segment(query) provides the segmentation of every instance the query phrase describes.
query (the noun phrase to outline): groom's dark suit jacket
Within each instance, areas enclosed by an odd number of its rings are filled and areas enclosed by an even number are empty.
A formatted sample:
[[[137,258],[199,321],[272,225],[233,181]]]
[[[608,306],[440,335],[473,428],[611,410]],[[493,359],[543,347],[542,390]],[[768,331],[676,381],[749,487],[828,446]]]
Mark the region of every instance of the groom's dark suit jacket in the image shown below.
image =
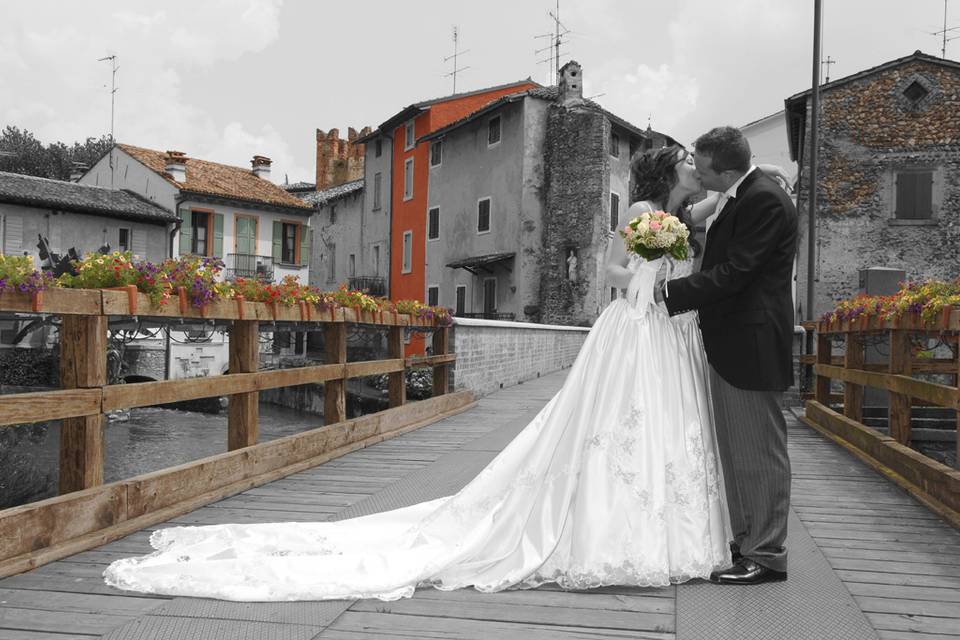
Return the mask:
[[[736,388],[760,391],[783,391],[793,384],[792,345],[794,318],[791,284],[797,243],[798,221],[796,209],[790,198],[777,184],[758,169],[753,169],[739,186],[735,198],[729,199],[709,230],[700,272],[669,282],[665,302],[671,315],[697,308],[708,361],[721,377]]]

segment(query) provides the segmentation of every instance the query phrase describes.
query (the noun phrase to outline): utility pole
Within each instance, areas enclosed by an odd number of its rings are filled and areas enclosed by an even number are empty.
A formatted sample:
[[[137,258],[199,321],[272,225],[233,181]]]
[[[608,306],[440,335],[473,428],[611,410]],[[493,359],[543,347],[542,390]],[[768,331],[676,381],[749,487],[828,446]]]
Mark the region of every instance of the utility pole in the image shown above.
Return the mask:
[[[830,66],[836,63],[835,59],[834,61],[828,54],[826,61],[825,59],[821,64],[826,66],[826,75],[825,79],[824,84],[830,83]]]
[[[535,54],[540,54],[547,51],[551,51],[550,56],[543,60],[538,61],[538,65],[549,61],[550,66],[550,75],[554,78],[556,83],[559,84],[560,54],[560,48],[564,44],[563,37],[571,32],[563,25],[560,20],[559,0],[556,0],[556,6],[555,11],[547,11],[554,23],[554,32],[535,36],[535,38],[550,38],[550,44],[542,49],[535,50]]]
[[[111,61],[112,70],[111,89],[111,115],[110,138],[110,142],[115,143],[114,133],[115,113],[115,97],[117,89],[116,84],[116,77],[119,67],[117,63],[117,56],[113,54],[97,60],[100,61]],[[109,153],[108,161],[111,171],[111,187],[114,187],[114,173],[113,152],[112,148]]]
[[[814,320],[816,257],[816,232],[818,168],[817,163],[818,159],[819,133],[820,74],[821,70],[820,57],[822,0],[814,0],[814,28],[812,78],[810,149],[810,167],[808,192],[807,283],[805,316],[808,321]]]
[[[443,77],[453,77],[453,94],[456,94],[456,86],[457,74],[470,68],[469,66],[460,68],[457,65],[458,56],[468,53],[469,49],[461,52],[458,49],[458,41],[459,35],[458,30],[458,26],[454,25],[453,28],[453,35],[454,51],[453,55],[444,58],[444,63],[453,59],[453,70]]]

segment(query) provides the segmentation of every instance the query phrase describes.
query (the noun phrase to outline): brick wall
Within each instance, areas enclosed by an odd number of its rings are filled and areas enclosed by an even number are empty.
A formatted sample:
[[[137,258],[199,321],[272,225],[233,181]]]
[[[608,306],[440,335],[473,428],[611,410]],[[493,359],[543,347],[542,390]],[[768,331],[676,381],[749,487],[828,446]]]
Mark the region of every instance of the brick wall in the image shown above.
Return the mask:
[[[821,115],[817,235],[816,316],[832,308],[835,301],[857,293],[859,269],[877,266],[904,269],[910,279],[934,278],[951,279],[960,274],[960,172],[960,70],[921,59],[908,62],[823,91]],[[929,221],[896,221],[896,173],[905,169],[933,170],[933,219]],[[800,193],[801,233],[798,266],[798,300],[805,300],[807,277],[807,191]],[[931,93],[915,104],[902,94],[913,81],[920,81]],[[809,159],[810,136],[806,137],[804,159]],[[809,165],[804,167],[805,176],[809,174]],[[806,130],[810,131],[809,112]]]
[[[364,127],[359,133],[351,127],[348,131],[347,140],[339,139],[339,130],[335,128],[327,132],[317,129],[316,134],[316,190],[318,191],[364,177],[364,153],[365,145],[353,142],[359,137],[366,135],[370,132],[370,127]]]
[[[480,397],[505,387],[571,366],[589,331],[583,328],[456,318],[450,341],[458,358],[453,373],[455,390],[468,389]]]

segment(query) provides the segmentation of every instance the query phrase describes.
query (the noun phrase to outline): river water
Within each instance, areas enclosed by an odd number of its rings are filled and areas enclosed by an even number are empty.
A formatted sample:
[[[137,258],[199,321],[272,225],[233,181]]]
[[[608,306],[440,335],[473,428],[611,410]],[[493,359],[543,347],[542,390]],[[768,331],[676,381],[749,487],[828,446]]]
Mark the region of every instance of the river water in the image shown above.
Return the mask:
[[[147,406],[120,413],[106,421],[104,433],[104,481],[108,483],[225,452],[227,448],[227,413],[211,414]],[[0,443],[0,509],[57,495],[59,436],[59,421],[43,424],[24,425],[2,429],[4,438]],[[268,403],[260,403],[259,443],[323,426],[323,417]]]

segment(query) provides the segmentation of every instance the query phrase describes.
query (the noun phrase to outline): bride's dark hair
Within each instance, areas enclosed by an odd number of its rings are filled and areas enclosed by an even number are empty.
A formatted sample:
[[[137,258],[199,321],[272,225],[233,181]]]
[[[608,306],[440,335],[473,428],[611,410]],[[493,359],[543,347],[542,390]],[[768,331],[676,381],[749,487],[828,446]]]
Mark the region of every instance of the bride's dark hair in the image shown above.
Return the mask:
[[[631,176],[633,181],[632,202],[647,201],[666,208],[670,192],[677,183],[678,179],[676,168],[679,153],[687,153],[685,148],[675,144],[658,149],[645,151],[634,158],[631,163]],[[695,256],[699,255],[702,249],[699,242],[694,239],[695,229],[687,212],[687,201],[680,204],[679,219],[687,226],[690,233],[688,240]]]

